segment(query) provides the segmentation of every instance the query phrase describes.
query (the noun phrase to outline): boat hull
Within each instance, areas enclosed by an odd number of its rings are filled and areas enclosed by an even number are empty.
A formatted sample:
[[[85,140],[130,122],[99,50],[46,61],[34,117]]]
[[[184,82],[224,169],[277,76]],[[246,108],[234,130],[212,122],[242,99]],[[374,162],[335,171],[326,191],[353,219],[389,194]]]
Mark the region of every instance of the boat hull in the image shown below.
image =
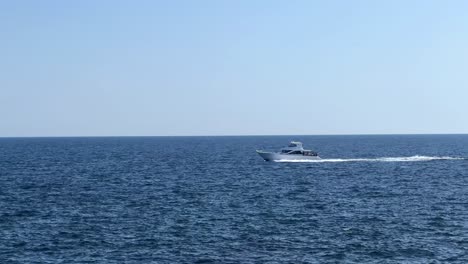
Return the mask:
[[[272,161],[291,160],[319,160],[322,159],[318,156],[295,155],[288,154],[284,154],[272,152],[266,152],[257,150],[257,153],[266,161]]]

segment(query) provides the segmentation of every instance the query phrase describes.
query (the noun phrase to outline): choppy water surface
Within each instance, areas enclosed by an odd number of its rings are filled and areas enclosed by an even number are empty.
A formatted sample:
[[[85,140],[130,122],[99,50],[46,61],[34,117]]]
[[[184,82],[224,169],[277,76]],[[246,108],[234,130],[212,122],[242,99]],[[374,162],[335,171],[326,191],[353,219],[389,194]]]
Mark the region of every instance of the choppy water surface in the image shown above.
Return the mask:
[[[0,139],[0,263],[342,263],[468,263],[468,140],[468,136],[454,135],[434,136],[289,136],[267,137],[177,137],[119,138],[60,138]],[[255,153],[256,149],[278,149],[290,140],[299,140],[320,153],[323,162],[265,162]]]

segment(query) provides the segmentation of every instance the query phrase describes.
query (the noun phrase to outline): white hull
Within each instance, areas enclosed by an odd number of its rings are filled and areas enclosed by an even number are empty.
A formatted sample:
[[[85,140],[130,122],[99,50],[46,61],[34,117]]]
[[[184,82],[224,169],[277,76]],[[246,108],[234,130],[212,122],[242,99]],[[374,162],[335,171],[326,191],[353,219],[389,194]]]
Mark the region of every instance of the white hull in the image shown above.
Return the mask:
[[[257,153],[266,161],[271,161],[290,160],[317,160],[322,159],[318,156],[310,156],[299,154],[285,154],[273,152],[266,152],[257,150]]]

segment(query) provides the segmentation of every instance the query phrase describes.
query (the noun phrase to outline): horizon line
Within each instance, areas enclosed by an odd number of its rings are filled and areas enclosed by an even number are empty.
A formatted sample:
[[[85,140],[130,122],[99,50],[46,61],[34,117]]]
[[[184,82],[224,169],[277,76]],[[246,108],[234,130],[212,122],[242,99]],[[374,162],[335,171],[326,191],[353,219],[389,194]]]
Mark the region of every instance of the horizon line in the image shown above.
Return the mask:
[[[410,135],[468,135],[468,133],[360,133],[350,134],[344,133],[342,134],[243,134],[235,135],[231,134],[221,135],[209,135],[211,134],[203,135],[91,135],[85,136],[81,135],[65,136],[0,136],[0,139],[5,138],[105,138],[128,137],[255,137],[278,136],[371,136]]]

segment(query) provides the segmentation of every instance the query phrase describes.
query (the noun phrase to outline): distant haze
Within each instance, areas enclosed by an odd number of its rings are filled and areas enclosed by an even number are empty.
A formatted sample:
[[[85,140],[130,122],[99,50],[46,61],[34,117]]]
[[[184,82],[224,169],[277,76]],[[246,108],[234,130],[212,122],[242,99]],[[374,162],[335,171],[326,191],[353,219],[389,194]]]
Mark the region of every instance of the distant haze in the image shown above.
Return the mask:
[[[191,1],[1,1],[0,6],[0,136],[86,136],[173,135],[368,134],[417,133],[468,133],[468,1]]]

